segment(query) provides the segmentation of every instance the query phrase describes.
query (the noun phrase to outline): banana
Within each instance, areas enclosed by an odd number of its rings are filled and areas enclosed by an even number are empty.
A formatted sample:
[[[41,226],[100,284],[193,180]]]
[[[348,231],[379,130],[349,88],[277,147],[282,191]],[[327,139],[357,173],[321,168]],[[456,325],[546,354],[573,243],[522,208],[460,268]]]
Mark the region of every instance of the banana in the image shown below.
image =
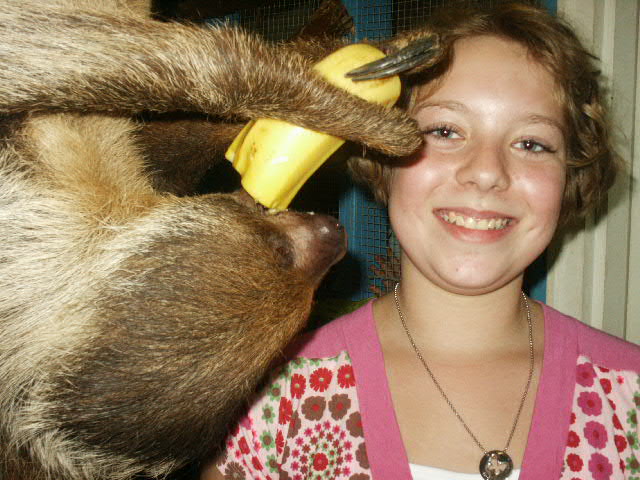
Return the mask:
[[[305,182],[345,141],[341,138],[303,128],[283,121],[271,119],[258,119],[249,122],[232,142],[225,155],[242,177],[242,186],[254,199],[266,207],[278,210],[286,209]],[[329,82],[368,101],[391,107],[397,100],[400,94],[401,86],[398,76],[375,80],[355,82],[343,75],[349,71],[385,56],[383,52],[372,46],[364,44],[353,44],[340,49],[321,60],[313,68]]]

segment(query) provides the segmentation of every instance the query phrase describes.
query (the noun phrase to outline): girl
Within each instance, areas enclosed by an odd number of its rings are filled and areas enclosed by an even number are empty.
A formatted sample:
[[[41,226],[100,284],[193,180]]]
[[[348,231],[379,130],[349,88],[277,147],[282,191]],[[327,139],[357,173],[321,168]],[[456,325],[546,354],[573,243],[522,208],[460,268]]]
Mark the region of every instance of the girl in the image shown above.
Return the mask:
[[[202,478],[364,479],[631,479],[640,469],[636,456],[638,446],[637,405],[640,401],[640,349],[590,328],[522,294],[524,269],[548,246],[559,224],[567,224],[598,203],[614,179],[617,161],[608,141],[605,115],[591,58],[567,26],[543,10],[515,3],[486,10],[446,12],[432,20],[426,31],[439,37],[444,54],[432,69],[412,77],[409,111],[424,133],[425,146],[417,155],[391,167],[361,160],[353,168],[388,205],[390,220],[401,247],[401,280],[391,293],[299,340],[289,353],[289,361],[276,374],[229,437],[223,457]]]

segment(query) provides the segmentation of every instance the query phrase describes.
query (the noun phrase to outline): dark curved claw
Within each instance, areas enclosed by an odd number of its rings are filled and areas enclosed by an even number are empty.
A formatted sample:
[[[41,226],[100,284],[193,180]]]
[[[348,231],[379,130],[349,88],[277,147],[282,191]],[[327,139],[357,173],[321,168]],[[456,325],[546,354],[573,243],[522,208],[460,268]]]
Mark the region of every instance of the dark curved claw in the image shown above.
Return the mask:
[[[407,71],[427,61],[433,57],[436,52],[436,43],[433,38],[427,37],[415,41],[395,53],[388,55],[381,59],[366,64],[360,67],[346,73],[345,76],[355,81],[359,81],[383,78]]]

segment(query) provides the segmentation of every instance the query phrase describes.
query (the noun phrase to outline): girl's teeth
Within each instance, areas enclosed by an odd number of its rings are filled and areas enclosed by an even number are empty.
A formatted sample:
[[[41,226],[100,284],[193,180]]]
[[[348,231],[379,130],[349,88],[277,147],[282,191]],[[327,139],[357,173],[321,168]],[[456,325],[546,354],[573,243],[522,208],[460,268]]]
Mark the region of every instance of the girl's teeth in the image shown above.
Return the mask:
[[[481,230],[499,230],[504,228],[510,223],[510,219],[476,219],[472,217],[467,217],[457,214],[451,210],[450,212],[443,214],[442,217],[446,222],[470,229]]]

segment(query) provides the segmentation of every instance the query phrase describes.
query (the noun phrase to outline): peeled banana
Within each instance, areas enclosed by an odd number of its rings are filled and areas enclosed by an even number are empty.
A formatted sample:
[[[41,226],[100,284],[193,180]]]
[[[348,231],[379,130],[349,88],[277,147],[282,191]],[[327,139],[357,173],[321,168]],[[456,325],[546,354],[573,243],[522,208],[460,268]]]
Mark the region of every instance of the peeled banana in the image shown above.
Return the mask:
[[[286,209],[304,183],[345,141],[341,138],[303,128],[283,121],[270,119],[258,119],[248,123],[233,141],[226,153],[226,157],[242,177],[242,186],[254,199],[266,207],[279,210]],[[373,103],[378,103],[390,107],[396,102],[400,94],[401,86],[399,78],[395,76],[382,79],[355,82],[343,75],[349,71],[370,62],[384,57],[384,53],[375,47],[364,44],[353,44],[340,49],[321,60],[313,68],[329,82]]]

